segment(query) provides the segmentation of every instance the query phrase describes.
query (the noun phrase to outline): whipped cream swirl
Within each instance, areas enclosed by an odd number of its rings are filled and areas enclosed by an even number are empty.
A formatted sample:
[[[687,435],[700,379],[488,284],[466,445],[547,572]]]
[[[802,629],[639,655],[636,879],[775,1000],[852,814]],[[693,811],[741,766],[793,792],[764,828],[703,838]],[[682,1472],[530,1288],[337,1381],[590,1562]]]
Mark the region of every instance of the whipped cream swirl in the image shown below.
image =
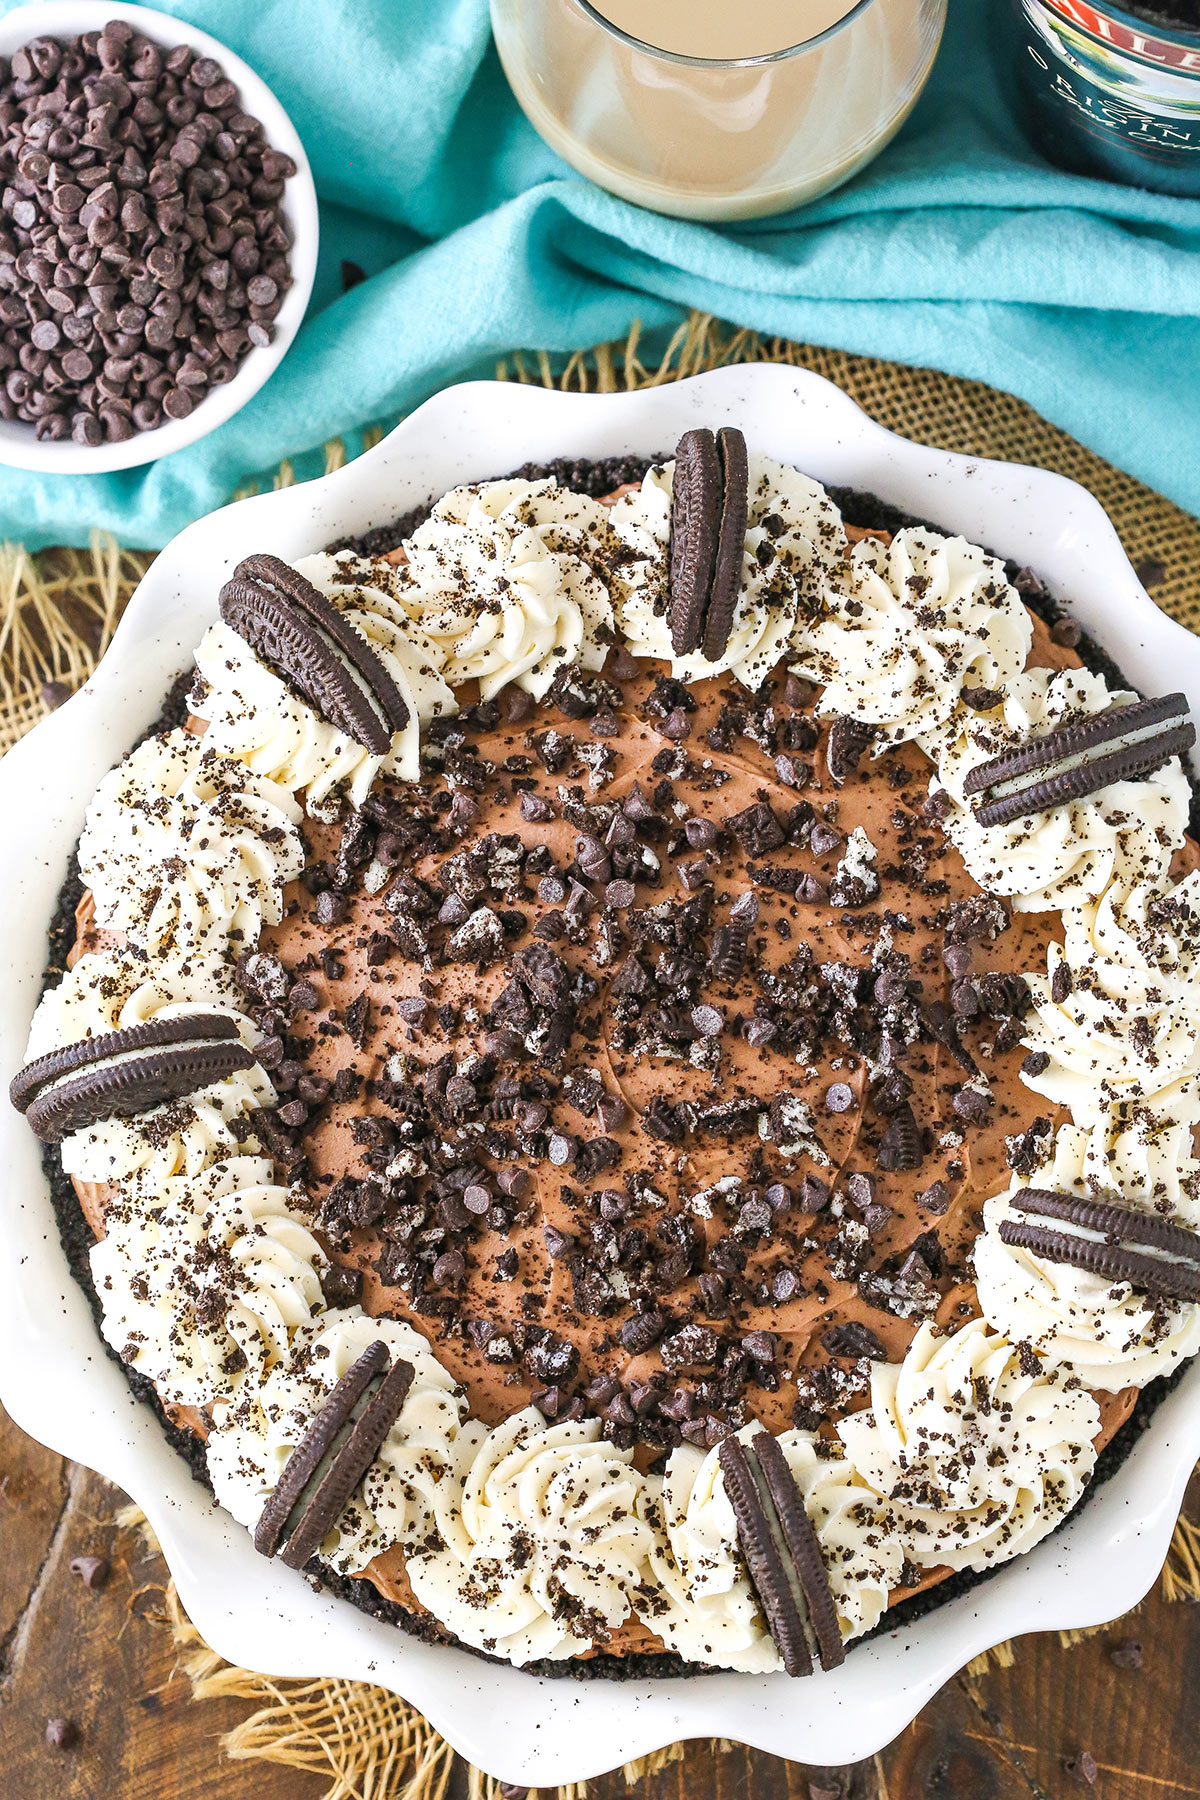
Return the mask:
[[[238,1019],[244,1042],[253,1045],[252,1027],[241,1011],[241,996],[230,963],[214,953],[151,958],[132,944],[100,948],[79,958],[55,986],[43,994],[32,1020],[26,1053],[27,1062],[62,1046],[136,1026],[158,1018],[182,1018],[197,1013],[218,1013]]]
[[[919,1566],[982,1569],[1030,1549],[1074,1507],[1091,1475],[1100,1416],[1096,1400],[1083,1388],[1068,1388],[1034,1358],[976,1318],[949,1336],[927,1323],[921,1326],[901,1364],[872,1364],[870,1410],[847,1417],[837,1428],[854,1471],[889,1504],[893,1533],[910,1560]]]
[[[601,668],[614,616],[609,591],[614,543],[605,507],[548,479],[535,482],[515,479],[457,488],[442,497],[404,546],[407,560],[394,569],[391,591],[405,614],[437,648],[442,676],[451,686],[477,678],[484,701],[513,681],[540,699],[561,667],[574,664],[589,672]]]
[[[164,1180],[154,1195],[125,1190],[114,1198],[106,1216],[104,1237],[91,1251],[92,1276],[101,1302],[103,1334],[122,1359],[152,1380],[164,1400],[200,1408],[235,1394],[245,1380],[260,1384],[270,1367],[288,1355],[291,1334],[324,1309],[321,1281],[327,1258],[298,1209],[298,1195],[274,1182],[272,1164],[264,1158],[239,1156],[214,1165],[198,1177]]]
[[[1195,870],[1175,886],[1163,889],[1140,882],[1131,891],[1113,883],[1098,901],[1064,914],[1064,942],[1048,946],[1048,974],[1027,976],[1033,1000],[1023,1039],[1036,1058],[1024,1074],[1029,1087],[1069,1110],[1078,1124],[1094,1120],[1115,1104],[1138,1101],[1194,1122],[1200,1115],[1200,873]]]
[[[293,791],[305,791],[309,811],[318,811],[337,791],[345,791],[356,808],[362,805],[379,770],[415,781],[420,774],[420,728],[436,717],[457,711],[456,699],[440,672],[445,652],[422,633],[389,594],[371,580],[373,566],[347,552],[336,557],[322,553],[299,560],[294,567],[325,595],[372,646],[408,705],[409,721],[385,758],[374,756],[354,739],[327,722],[254,653],[241,637],[220,621],[209,629],[194,655],[199,678],[192,699],[193,712],[207,721],[206,745]]]
[[[1023,1218],[1003,1193],[984,1203],[984,1229],[975,1243],[974,1257],[979,1304],[990,1326],[1015,1341],[1031,1344],[1048,1366],[1069,1372],[1094,1389],[1113,1393],[1130,1386],[1142,1387],[1200,1350],[1200,1305],[1147,1296],[1120,1282],[1044,1257],[1000,1239],[1000,1225]],[[1088,1198],[1146,1203],[1150,1195],[1118,1179],[1140,1158],[1123,1151],[1119,1134],[1108,1182],[1097,1178],[1091,1132],[1068,1125],[1057,1132],[1051,1160],[1026,1183],[1014,1181],[1009,1195],[1027,1184]],[[1195,1217],[1195,1195],[1200,1167],[1176,1135],[1167,1139],[1181,1159],[1180,1171],[1189,1191],[1189,1212]],[[1101,1234],[1070,1226],[1072,1233],[1098,1243]],[[1055,1220],[1054,1229],[1069,1229]]]
[[[718,661],[710,662],[698,652],[684,658],[673,657],[669,619],[669,550],[674,461],[651,468],[635,490],[618,498],[611,510],[612,529],[625,548],[615,595],[618,625],[632,654],[671,662],[673,677],[691,682],[731,671],[749,690],[757,690],[785,654],[800,624],[824,609],[830,569],[847,555],[848,547],[839,512],[823,488],[797,471],[750,451],[747,518],[740,591],[727,646]]]
[[[149,1022],[217,1013],[234,1019],[243,1043],[253,1051],[260,1035],[236,1004],[239,998],[231,965],[210,953],[151,961],[129,944],[84,955],[42,999],[32,1022],[26,1061],[56,1048]],[[252,1112],[275,1105],[275,1088],[257,1064],[183,1098],[147,1110],[131,1118],[113,1118],[67,1135],[59,1145],[64,1172],[84,1182],[135,1181],[153,1188],[162,1180],[179,1174],[196,1175],[216,1161],[261,1148],[248,1121]]]
[[[292,1453],[308,1431],[334,1385],[373,1342],[383,1340],[393,1361],[403,1360],[413,1365],[414,1377],[401,1410],[370,1469],[321,1545],[321,1557],[342,1574],[360,1574],[376,1556],[397,1544],[426,1536],[433,1513],[431,1498],[454,1460],[454,1448],[466,1408],[465,1397],[417,1331],[406,1323],[349,1309],[326,1314],[295,1332],[289,1357],[274,1367],[260,1386],[247,1385],[230,1401],[217,1406],[207,1445],[207,1464],[216,1499],[252,1532]]]
[[[691,1660],[750,1671],[777,1670],[782,1664],[766,1631],[738,1549],[736,1521],[727,1494],[716,1448],[705,1454],[686,1445],[672,1451],[661,1484],[647,1480],[647,1514],[656,1523],[656,1543],[649,1562],[653,1579],[634,1600],[639,1616],[672,1649]],[[890,1534],[877,1497],[858,1477],[836,1447],[805,1431],[783,1432],[778,1439],[817,1535],[844,1640],[860,1635],[879,1621],[891,1588],[900,1585],[903,1551]],[[738,1433],[744,1443],[756,1434],[755,1426]]]
[[[1031,617],[997,561],[961,537],[946,537],[920,527],[899,530],[888,545],[869,537],[857,543],[833,586],[830,611],[798,634],[795,669],[824,687],[816,710],[825,717],[845,715],[876,728],[875,751],[940,730],[955,713],[963,687],[1000,689],[1022,670],[1032,642]]]
[[[988,893],[1010,897],[1015,911],[1040,911],[1082,906],[1099,899],[1111,882],[1127,889],[1140,882],[1159,883],[1168,871],[1172,851],[1182,845],[1190,808],[1189,782],[1178,757],[1145,779],[1112,782],[1095,793],[1002,825],[981,827],[963,785],[971,770],[999,755],[1060,728],[1137,699],[1130,691],[1110,691],[1102,676],[1080,669],[1031,668],[1009,680],[1003,702],[986,713],[960,712],[957,732],[944,739],[937,733],[921,743],[938,768],[931,792],[945,792],[948,809],[943,826],[976,883]]]
[[[120,933],[156,957],[243,948],[257,940],[263,925],[280,922],[283,884],[299,875],[304,863],[299,808],[286,788],[211,750],[186,731],[174,730],[147,740],[102,780],[88,809],[79,847],[80,874],[95,898],[95,927]]]
[[[454,1471],[435,1491],[437,1535],[409,1548],[408,1573],[414,1595],[465,1643],[518,1664],[542,1657],[561,1659],[578,1654],[627,1618],[654,1538],[641,1507],[643,1482],[629,1452],[603,1439],[599,1420],[549,1424],[532,1405],[491,1430],[472,1419],[458,1436]]]

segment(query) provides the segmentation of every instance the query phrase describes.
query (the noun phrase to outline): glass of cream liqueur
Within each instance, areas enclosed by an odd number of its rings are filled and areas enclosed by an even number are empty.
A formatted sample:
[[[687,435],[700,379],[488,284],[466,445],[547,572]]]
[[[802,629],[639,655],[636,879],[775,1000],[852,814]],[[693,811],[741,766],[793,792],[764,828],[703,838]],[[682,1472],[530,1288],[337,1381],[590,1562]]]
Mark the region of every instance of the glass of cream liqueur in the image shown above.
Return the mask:
[[[947,0],[490,0],[498,52],[518,102],[537,131],[568,163],[600,185],[639,205],[678,216],[715,221],[757,218],[792,209],[847,181],[884,147],[909,114],[931,69],[944,24]]]

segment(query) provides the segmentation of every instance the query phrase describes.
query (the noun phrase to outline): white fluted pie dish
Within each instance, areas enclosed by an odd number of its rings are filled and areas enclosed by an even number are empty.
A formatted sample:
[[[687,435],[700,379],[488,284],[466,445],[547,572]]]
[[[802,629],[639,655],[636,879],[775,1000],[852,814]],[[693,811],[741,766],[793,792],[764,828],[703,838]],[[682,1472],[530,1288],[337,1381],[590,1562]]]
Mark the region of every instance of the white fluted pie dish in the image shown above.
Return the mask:
[[[257,1557],[248,1538],[198,1487],[105,1353],[61,1250],[36,1145],[18,1115],[3,1111],[0,1144],[11,1171],[0,1226],[0,1397],[26,1431],[116,1480],[142,1505],[159,1534],[187,1611],[222,1655],[272,1674],[357,1676],[390,1686],[420,1707],[464,1754],[502,1779],[535,1785],[582,1779],[681,1737],[723,1735],[810,1763],[864,1758],[896,1735],[944,1681],[981,1649],[1023,1631],[1095,1624],[1133,1605],[1158,1574],[1188,1474],[1200,1450],[1199,1374],[1190,1368],[1116,1474],[1063,1530],[977,1588],[893,1633],[856,1646],[843,1667],[810,1682],[729,1674],[621,1683],[547,1680],[414,1640],[311,1588],[280,1564]],[[135,596],[107,658],[85,690],[20,744],[0,767],[0,807],[9,829],[9,883],[0,898],[0,1048],[6,1079],[18,1068],[45,958],[45,929],[95,784],[159,712],[166,689],[215,613],[218,588],[242,556],[266,550],[292,561],[343,535],[359,533],[458,483],[501,474],[527,461],[663,452],[689,425],[737,423],[758,448],[828,483],[872,490],[905,509],[1031,565],[1141,689],[1181,688],[1200,701],[1200,642],[1161,615],[1138,584],[1100,507],[1083,489],[1039,471],[952,457],[886,434],[835,388],[808,373],[765,367],[725,371],[643,394],[586,398],[483,383],[454,389],[430,402],[366,457],[321,482],[244,501],[192,526],[161,554]]]

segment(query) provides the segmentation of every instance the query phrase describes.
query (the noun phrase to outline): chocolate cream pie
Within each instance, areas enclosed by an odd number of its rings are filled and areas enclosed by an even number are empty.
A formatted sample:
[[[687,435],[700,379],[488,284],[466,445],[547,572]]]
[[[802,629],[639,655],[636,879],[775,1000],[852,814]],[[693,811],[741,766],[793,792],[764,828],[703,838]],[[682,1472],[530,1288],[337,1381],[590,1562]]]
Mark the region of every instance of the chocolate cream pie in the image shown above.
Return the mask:
[[[989,553],[919,525],[863,533],[816,482],[759,454],[729,429],[687,432],[676,454],[603,495],[536,473],[451,491],[391,541],[239,565],[197,650],[189,717],[149,735],[97,788],[78,848],[82,898],[68,970],[40,1003],[13,1098],[61,1160],[95,1240],[89,1265],[105,1338],[201,1453],[212,1492],[269,1554],[376,1597],[399,1622],[520,1665],[825,1671],[904,1597],[1030,1549],[1072,1509],[1142,1390],[1200,1349],[1200,879],[1183,758],[1194,737],[1181,695],[1145,702],[1081,663],[1070,624],[1049,630]]]

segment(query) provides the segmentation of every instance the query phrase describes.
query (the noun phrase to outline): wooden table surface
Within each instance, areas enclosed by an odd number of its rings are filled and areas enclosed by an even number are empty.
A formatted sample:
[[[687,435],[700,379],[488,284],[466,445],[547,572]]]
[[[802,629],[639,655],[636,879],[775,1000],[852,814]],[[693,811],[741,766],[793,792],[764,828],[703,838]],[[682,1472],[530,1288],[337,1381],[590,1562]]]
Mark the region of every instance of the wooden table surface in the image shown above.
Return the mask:
[[[217,1740],[249,1710],[243,1701],[192,1701],[163,1614],[166,1566],[112,1522],[123,1497],[103,1480],[33,1444],[0,1411],[0,1797],[7,1800],[319,1800],[328,1784],[314,1776],[262,1763],[226,1761]],[[1104,1800],[1167,1800],[1200,1794],[1200,1607],[1164,1601],[1157,1590],[1135,1615],[1067,1649],[1054,1635],[1023,1639],[1012,1667],[953,1679],[894,1744],[871,1762],[836,1771],[812,1770],[755,1752],[693,1744],[683,1760],[629,1789],[619,1774],[589,1784],[589,1800],[950,1800],[1064,1800],[1090,1792]],[[89,1590],[70,1569],[72,1559],[93,1553],[112,1557],[111,1574],[102,1589]],[[45,1744],[46,1721],[67,1716],[79,1730],[78,1743],[67,1753]],[[1141,1646],[1141,1667],[1120,1667],[1113,1653],[1133,1640]],[[450,1800],[466,1800],[467,1774],[455,1768]]]

